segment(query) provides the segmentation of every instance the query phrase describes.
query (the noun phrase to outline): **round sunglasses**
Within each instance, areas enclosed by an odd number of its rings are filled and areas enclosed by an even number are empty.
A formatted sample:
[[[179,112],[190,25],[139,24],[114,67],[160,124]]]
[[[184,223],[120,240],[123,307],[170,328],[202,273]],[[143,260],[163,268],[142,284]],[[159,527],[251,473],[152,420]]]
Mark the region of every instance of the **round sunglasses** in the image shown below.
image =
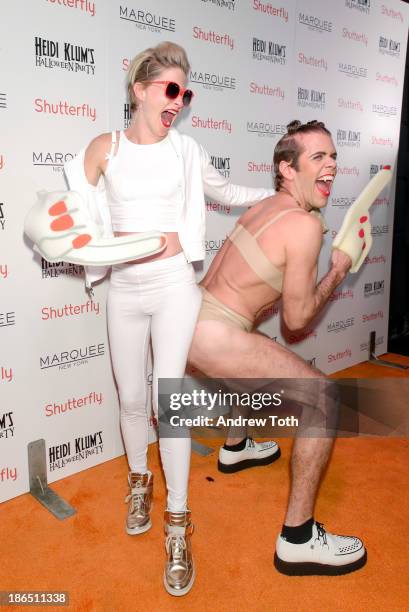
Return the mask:
[[[149,81],[149,84],[162,84],[166,85],[165,94],[167,98],[174,100],[180,95],[182,99],[183,106],[187,107],[190,103],[194,95],[194,93],[189,89],[181,88],[176,82],[170,81],[164,81],[157,80],[153,81]]]

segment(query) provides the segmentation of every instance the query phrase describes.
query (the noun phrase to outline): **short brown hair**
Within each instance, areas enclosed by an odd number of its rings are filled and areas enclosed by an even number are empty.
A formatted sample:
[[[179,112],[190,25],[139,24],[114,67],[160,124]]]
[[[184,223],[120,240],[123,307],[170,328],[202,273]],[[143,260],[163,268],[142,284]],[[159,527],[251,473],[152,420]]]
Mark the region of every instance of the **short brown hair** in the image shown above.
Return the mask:
[[[172,67],[179,67],[188,76],[190,65],[185,50],[176,43],[165,41],[152,48],[149,48],[136,55],[129,67],[127,75],[127,86],[131,108],[131,112],[135,111],[137,106],[137,102],[133,88],[135,82],[146,83],[157,78],[164,69]]]
[[[273,161],[275,178],[274,179],[276,192],[280,190],[284,178],[279,169],[279,165],[281,161],[287,161],[296,170],[298,170],[298,163],[299,157],[303,151],[300,141],[296,136],[300,134],[305,134],[313,132],[322,132],[330,136],[332,135],[323,122],[313,120],[303,124],[299,120],[295,120],[287,125],[287,132],[278,142],[274,150]]]

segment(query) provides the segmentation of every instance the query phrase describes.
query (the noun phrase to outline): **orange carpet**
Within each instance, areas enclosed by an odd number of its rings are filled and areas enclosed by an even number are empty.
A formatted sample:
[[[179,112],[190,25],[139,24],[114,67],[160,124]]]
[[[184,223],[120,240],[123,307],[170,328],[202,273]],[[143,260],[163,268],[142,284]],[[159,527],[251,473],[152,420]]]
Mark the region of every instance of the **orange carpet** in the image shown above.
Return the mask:
[[[408,528],[409,489],[408,485],[409,439],[337,439],[332,460],[323,483],[317,505],[316,516],[331,531],[362,536],[368,549],[368,565],[358,572],[340,577],[285,577],[273,568],[274,542],[282,524],[288,491],[288,468],[291,440],[281,439],[282,458],[272,465],[229,475],[218,473],[215,454],[204,458],[194,454],[192,460],[190,503],[196,528],[193,541],[197,570],[196,582],[191,592],[183,598],[173,598],[165,592],[162,583],[164,553],[162,523],[165,495],[164,482],[160,472],[157,445],[152,445],[149,450],[151,468],[155,475],[153,529],[140,536],[129,537],[124,530],[127,465],[122,457],[54,483],[51,487],[78,510],[75,516],[60,523],[28,494],[1,504],[0,590],[64,590],[70,593],[70,605],[60,610],[111,612],[134,611],[278,611],[407,611],[409,599],[407,534]],[[377,376],[395,375],[394,371],[380,367]],[[369,376],[352,367],[346,376]],[[206,444],[217,447],[218,440],[204,440]]]

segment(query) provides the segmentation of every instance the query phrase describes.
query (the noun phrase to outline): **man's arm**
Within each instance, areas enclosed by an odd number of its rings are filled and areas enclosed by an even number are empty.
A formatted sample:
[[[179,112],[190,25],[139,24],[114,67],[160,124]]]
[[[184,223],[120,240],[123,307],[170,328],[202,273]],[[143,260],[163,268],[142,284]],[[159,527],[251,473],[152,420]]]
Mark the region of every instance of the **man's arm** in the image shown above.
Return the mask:
[[[286,260],[283,287],[283,315],[285,323],[290,330],[297,330],[306,326],[325,305],[334,289],[344,280],[351,265],[351,259],[338,249],[333,251],[330,270],[317,285],[317,269],[318,259],[322,243],[322,226],[319,220],[309,215],[301,215],[297,222],[297,227],[293,229],[286,242]]]

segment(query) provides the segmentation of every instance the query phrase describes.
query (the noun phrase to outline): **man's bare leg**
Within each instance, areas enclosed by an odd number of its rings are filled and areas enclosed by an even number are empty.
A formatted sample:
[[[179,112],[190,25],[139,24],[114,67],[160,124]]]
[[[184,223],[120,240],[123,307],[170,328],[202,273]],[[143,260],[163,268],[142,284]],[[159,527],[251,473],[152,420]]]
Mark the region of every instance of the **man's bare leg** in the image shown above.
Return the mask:
[[[316,498],[322,474],[329,460],[334,441],[332,438],[304,438],[299,437],[294,442],[291,458],[291,487],[287,511],[284,524],[290,527],[300,525],[313,516],[315,503]]]
[[[365,565],[367,556],[364,545],[360,539],[353,536],[338,536],[326,532],[321,524],[313,521],[315,503],[321,477],[330,457],[333,441],[333,437],[314,437],[297,437],[293,447],[291,463],[292,481],[288,507],[282,533],[277,538],[274,562],[277,570],[287,575],[337,575],[351,572]],[[314,378],[325,381],[324,376],[301,359],[277,343],[257,334],[250,334],[217,321],[200,321],[197,326],[190,353],[189,360],[204,373],[215,378]]]

